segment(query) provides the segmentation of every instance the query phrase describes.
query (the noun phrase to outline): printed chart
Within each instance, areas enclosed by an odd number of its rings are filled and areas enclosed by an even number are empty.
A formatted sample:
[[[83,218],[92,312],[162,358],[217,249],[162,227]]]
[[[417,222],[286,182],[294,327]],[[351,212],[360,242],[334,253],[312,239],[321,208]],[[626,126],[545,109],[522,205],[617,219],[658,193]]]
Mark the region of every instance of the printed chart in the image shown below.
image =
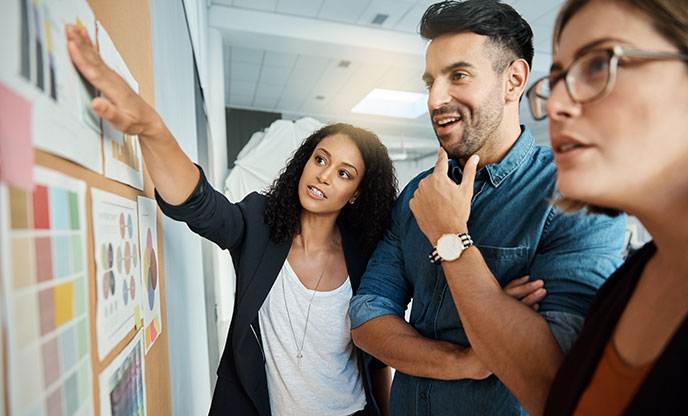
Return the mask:
[[[139,225],[139,238],[142,256],[142,283],[144,292],[143,309],[145,353],[147,353],[162,331],[162,325],[160,309],[160,291],[157,256],[157,223],[156,218],[157,206],[155,200],[139,196],[138,201]]]
[[[100,416],[146,416],[145,374],[144,357],[141,331],[139,331],[134,338],[99,376],[100,396]]]
[[[1,233],[3,287],[7,302],[5,311],[8,325],[8,381],[10,414],[53,415],[89,415],[93,412],[86,258],[85,183],[52,170],[36,167],[34,171],[35,187],[31,193],[5,185],[0,186],[2,206]]]
[[[125,134],[117,130],[108,121],[103,121],[104,168],[105,176],[142,190],[143,186],[142,163],[141,151],[138,137]],[[134,91],[138,92],[138,83],[134,78],[104,27],[98,21],[98,44],[100,54],[104,62],[124,79]]]
[[[140,320],[140,302],[141,291],[138,240],[138,227],[136,202],[107,192],[91,188],[92,202],[94,245],[96,263],[97,311],[96,325],[98,357],[102,360]]]
[[[17,92],[33,103],[31,131],[34,146],[71,160],[99,173],[103,173],[102,145],[100,120],[90,107],[90,101],[96,95],[93,87],[82,79],[71,62],[66,46],[65,24],[69,23],[84,26],[92,39],[96,39],[95,18],[86,0],[14,0],[3,3],[3,9],[0,15],[0,37],[3,47],[3,58],[0,62],[0,79]]]

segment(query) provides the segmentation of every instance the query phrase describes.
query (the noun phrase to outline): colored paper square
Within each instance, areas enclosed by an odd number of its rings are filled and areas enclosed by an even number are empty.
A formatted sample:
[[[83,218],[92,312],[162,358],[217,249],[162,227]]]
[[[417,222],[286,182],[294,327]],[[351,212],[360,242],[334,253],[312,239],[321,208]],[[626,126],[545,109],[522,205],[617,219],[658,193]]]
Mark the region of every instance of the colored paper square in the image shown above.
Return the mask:
[[[39,237],[35,239],[35,250],[36,272],[37,282],[43,282],[53,279],[52,245],[50,237]]]
[[[83,318],[76,326],[76,338],[77,360],[78,360],[84,357],[88,352],[88,335],[87,318]]]
[[[63,416],[64,413],[63,408],[63,400],[62,389],[58,388],[47,398],[46,403],[46,407],[48,412],[47,415],[50,416]]]
[[[10,247],[11,255],[10,260],[12,264],[12,275],[13,289],[20,289],[35,284],[35,276],[32,269],[33,255],[33,242],[31,238],[16,238],[11,240]]]
[[[74,318],[74,286],[73,282],[68,282],[54,287],[55,324],[56,328]]]
[[[26,294],[16,296],[13,303],[14,309],[14,316],[21,320],[21,325],[16,325],[16,336],[14,340],[17,346],[17,350],[22,350],[39,338],[40,334],[40,329],[39,306],[35,292],[31,292]]]
[[[31,226],[29,216],[29,201],[27,192],[10,186],[9,189],[10,213],[11,217],[11,227],[14,229],[29,229]]]
[[[150,346],[151,342],[151,337],[152,325],[148,325],[150,326],[144,331],[145,333],[145,343],[147,349]]]
[[[40,321],[41,335],[45,335],[55,329],[55,315],[54,317],[55,310],[54,303],[53,288],[48,288],[38,292],[38,297],[40,308]]]
[[[51,228],[55,230],[68,230],[70,227],[70,222],[68,208],[67,192],[64,190],[59,188],[51,187],[49,190],[50,214]]]
[[[33,182],[33,173],[34,155],[32,145],[31,123],[32,115],[32,105],[30,101],[25,99],[0,82],[0,180],[24,189],[31,189]]]
[[[74,301],[74,314],[77,318],[86,312],[86,300],[85,281],[83,277],[81,277],[74,280],[74,293],[73,297]]]
[[[58,343],[56,338],[52,338],[52,339],[43,344],[41,348],[42,352],[44,389],[47,389],[60,378],[60,364]]]
[[[78,394],[80,398],[84,399],[90,397],[93,393],[91,383],[91,369],[90,360],[82,363],[79,369],[78,374]]]
[[[59,339],[59,349],[61,366],[63,373],[67,373],[76,365],[77,359],[77,354],[75,342],[75,327],[73,326],[60,334]]]
[[[161,331],[160,319],[159,315],[156,315],[154,319],[154,326],[156,333],[157,334],[159,335]],[[157,338],[157,335],[156,336]]]
[[[64,384],[64,391],[63,389],[64,396],[63,398],[66,405],[67,415],[74,415],[78,409],[79,405],[79,400],[77,378],[77,373],[73,373],[66,381]]]
[[[26,408],[38,400],[43,395],[43,384],[38,379],[42,373],[42,360],[40,350],[37,344],[35,347],[24,351],[15,358],[17,366],[21,371],[16,372],[16,377],[13,381],[13,390],[17,392],[17,399],[16,404],[17,408]]]
[[[69,236],[61,235],[53,237],[53,257],[55,277],[60,278],[68,276],[71,270],[70,263],[71,256],[69,244],[70,242]]]
[[[83,255],[83,250],[82,237],[78,235],[70,236],[70,255],[71,273],[74,274],[80,273],[84,270]]]
[[[140,306],[135,304],[134,309],[134,320],[135,330],[139,330],[143,324],[141,317],[140,310]]]
[[[78,230],[80,227],[79,208],[78,197],[77,193],[69,191],[68,194],[68,207],[69,217],[70,229],[74,230]]]
[[[33,207],[34,229],[50,229],[50,220],[48,200],[48,188],[42,185],[38,185],[34,188],[33,195]]]

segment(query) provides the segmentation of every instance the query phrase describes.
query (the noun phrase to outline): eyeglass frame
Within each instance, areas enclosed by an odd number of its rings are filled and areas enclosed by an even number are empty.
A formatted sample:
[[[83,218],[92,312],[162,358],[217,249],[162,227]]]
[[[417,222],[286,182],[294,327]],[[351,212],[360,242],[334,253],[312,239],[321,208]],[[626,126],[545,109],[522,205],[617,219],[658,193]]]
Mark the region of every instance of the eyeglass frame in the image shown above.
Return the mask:
[[[546,101],[551,97],[551,93],[556,85],[560,80],[564,79],[567,93],[574,102],[579,104],[583,104],[598,100],[604,97],[610,93],[614,86],[618,69],[618,62],[621,57],[626,57],[650,60],[660,60],[677,59],[688,63],[688,54],[652,51],[625,48],[619,45],[615,45],[609,48],[597,49],[591,50],[578,57],[571,63],[567,69],[556,76],[550,83],[550,96],[545,96],[536,92],[535,88],[546,79],[550,79],[551,74],[546,75],[536,80],[526,92],[529,104],[529,109],[533,118],[537,121],[544,120],[547,116],[545,110],[540,118],[536,117],[534,109],[535,104],[532,95]],[[571,75],[570,71],[575,65],[591,55],[592,53],[607,52],[609,59],[608,75],[606,84],[603,90],[589,98],[582,100],[575,97],[573,84],[575,80]]]

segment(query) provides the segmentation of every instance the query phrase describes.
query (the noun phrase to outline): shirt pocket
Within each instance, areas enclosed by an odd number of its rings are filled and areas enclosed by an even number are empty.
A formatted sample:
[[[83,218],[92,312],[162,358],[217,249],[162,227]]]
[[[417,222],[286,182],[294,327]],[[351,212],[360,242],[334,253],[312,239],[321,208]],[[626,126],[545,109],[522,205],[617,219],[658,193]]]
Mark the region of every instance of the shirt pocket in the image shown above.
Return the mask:
[[[528,274],[528,266],[530,263],[530,250],[526,246],[516,247],[499,247],[476,244],[490,270],[502,287],[512,280]]]

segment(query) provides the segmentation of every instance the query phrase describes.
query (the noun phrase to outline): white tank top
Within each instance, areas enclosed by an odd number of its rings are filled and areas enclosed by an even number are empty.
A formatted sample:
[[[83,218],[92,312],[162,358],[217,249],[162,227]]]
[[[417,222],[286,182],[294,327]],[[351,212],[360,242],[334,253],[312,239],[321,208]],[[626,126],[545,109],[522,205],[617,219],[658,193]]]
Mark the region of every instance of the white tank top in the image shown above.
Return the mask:
[[[266,361],[265,365],[272,416],[343,416],[352,414],[364,408],[366,401],[357,363],[357,357],[351,337],[348,309],[353,290],[349,278],[339,287],[331,291],[314,293],[303,285],[286,260],[273,286],[259,311],[259,320]],[[297,350],[287,314],[283,293],[286,294],[286,301],[297,342],[301,346],[309,301],[313,298],[302,354],[302,366],[298,367]]]

